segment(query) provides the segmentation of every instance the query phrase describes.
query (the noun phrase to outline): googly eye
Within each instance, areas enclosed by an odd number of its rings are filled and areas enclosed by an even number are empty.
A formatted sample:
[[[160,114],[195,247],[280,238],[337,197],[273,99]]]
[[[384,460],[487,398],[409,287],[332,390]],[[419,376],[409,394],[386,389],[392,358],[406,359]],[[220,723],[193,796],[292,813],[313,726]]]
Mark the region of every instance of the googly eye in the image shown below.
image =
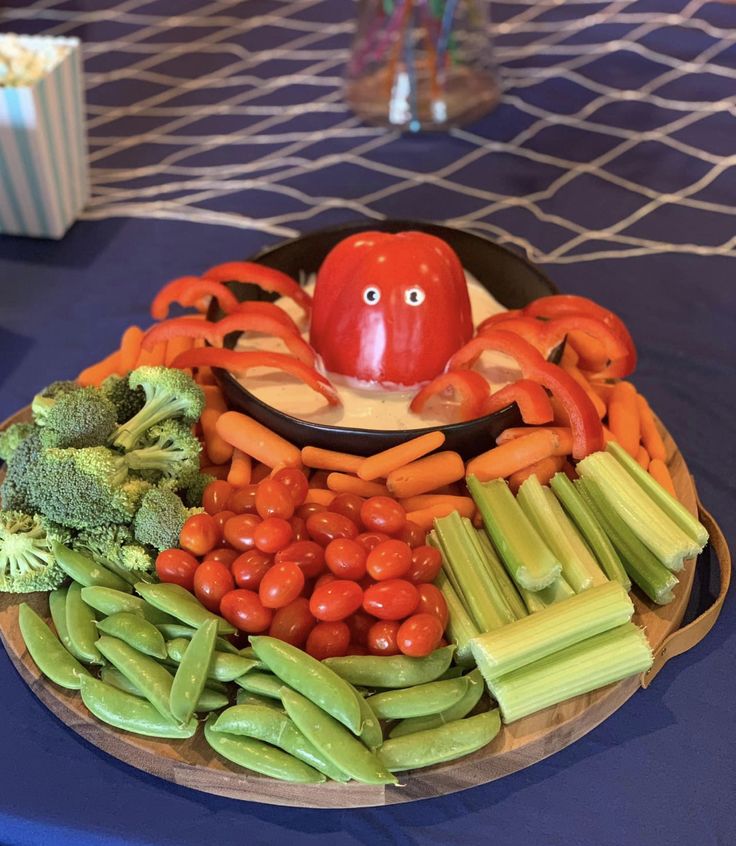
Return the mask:
[[[407,289],[404,293],[404,299],[406,303],[411,306],[418,306],[422,304],[426,297],[425,291],[420,286],[414,286]]]
[[[380,300],[381,296],[381,292],[377,287],[373,286],[369,286],[364,289],[363,294],[363,300],[366,304],[371,305],[376,305]]]

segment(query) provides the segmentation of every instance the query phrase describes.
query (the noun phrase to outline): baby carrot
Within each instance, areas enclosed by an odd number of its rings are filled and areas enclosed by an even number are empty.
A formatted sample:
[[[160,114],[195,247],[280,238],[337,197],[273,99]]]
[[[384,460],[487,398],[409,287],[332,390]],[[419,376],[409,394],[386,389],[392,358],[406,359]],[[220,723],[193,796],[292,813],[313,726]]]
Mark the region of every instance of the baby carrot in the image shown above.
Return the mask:
[[[374,496],[386,496],[388,493],[386,486],[376,482],[366,481],[347,474],[333,472],[328,475],[327,480],[327,487],[336,493],[349,493],[368,498]]]
[[[441,503],[419,510],[407,513],[407,520],[419,525],[425,532],[433,528],[435,518],[446,517],[457,509],[451,501],[446,503]]]
[[[445,506],[450,505],[464,517],[471,518],[475,510],[475,505],[472,499],[466,496],[458,496],[438,494],[423,494],[400,500],[400,503],[407,512],[419,511],[439,505]]]
[[[216,432],[229,444],[272,468],[281,465],[298,467],[301,463],[301,454],[299,449],[252,418],[238,412],[230,411],[220,415],[216,424]]]
[[[505,478],[520,470],[546,458],[559,453],[561,440],[559,435],[553,430],[539,429],[527,435],[496,447],[472,459],[467,466],[467,475],[475,475],[480,482],[498,478]]]
[[[610,430],[619,443],[632,457],[636,458],[640,440],[640,418],[636,398],[636,389],[630,382],[620,381],[616,385],[612,393],[608,409],[608,422]]]
[[[307,492],[305,502],[310,503],[317,503],[325,506],[329,506],[337,494],[335,492],[328,490],[314,488],[310,488]]]
[[[568,427],[555,427],[551,426],[537,427],[523,426],[521,427],[510,427],[504,430],[496,439],[496,444],[500,445],[527,435],[535,431],[544,430],[553,432],[567,441],[571,436],[571,429]]]
[[[116,350],[101,361],[84,369],[77,377],[76,381],[85,386],[97,386],[108,376],[116,373],[121,375],[120,360],[120,351]]]
[[[521,484],[532,475],[536,476],[541,485],[547,485],[552,477],[563,468],[565,461],[564,456],[550,456],[534,463],[512,474],[509,478],[509,485],[513,493],[516,494]]]
[[[610,430],[606,426],[602,426],[604,438],[605,443],[613,442],[618,443],[617,439]]]
[[[643,469],[647,470],[650,462],[650,456],[648,452],[645,447],[640,445],[638,449],[636,457],[636,461],[641,465]]]
[[[397,498],[406,498],[434,490],[438,486],[457,481],[465,477],[465,469],[463,461],[458,453],[451,451],[443,451],[417,460],[391,471],[387,477],[387,486],[390,493]]]
[[[598,395],[603,402],[608,406],[612,392],[615,386],[614,384],[606,382],[592,380],[588,382],[591,390]]]
[[[307,446],[301,450],[301,459],[304,466],[323,470],[347,473],[357,473],[358,469],[364,461],[363,457],[335,451],[327,450],[315,447]]]
[[[120,369],[124,374],[134,369],[140,353],[141,343],[144,332],[137,326],[131,326],[126,329],[121,338],[120,349]]]
[[[164,366],[166,351],[166,341],[161,341],[150,350],[146,350],[141,347],[139,352],[138,359],[136,363],[136,367],[145,366]]]
[[[652,411],[645,397],[637,393],[636,400],[640,418],[641,434],[641,441],[652,459],[666,460],[666,450],[662,439],[656,425]]]
[[[564,368],[569,374],[584,390],[591,400],[600,419],[604,418],[607,410],[605,402],[592,390],[588,381],[579,369],[574,366],[564,366]]]
[[[173,361],[179,354],[193,348],[193,340],[194,339],[182,336],[169,339],[166,344],[165,366],[170,367]]]
[[[250,456],[240,450],[233,448],[232,458],[230,468],[228,472],[227,481],[235,487],[241,487],[251,483],[252,464],[252,460]]]
[[[568,333],[568,344],[573,347],[579,358],[578,366],[584,370],[599,371],[606,367],[608,361],[608,357],[606,351],[602,342],[583,332],[577,331],[572,331]]]
[[[223,439],[217,430],[217,421],[227,410],[227,406],[219,387],[206,385],[202,387],[205,397],[205,407],[200,417],[206,449],[212,463],[217,464],[224,464],[231,459],[233,452],[233,446]]]
[[[393,471],[403,467],[419,459],[443,445],[446,437],[443,432],[437,430],[408,440],[403,443],[369,457],[364,460],[357,472],[358,476],[362,479],[370,481],[382,477],[387,477]]]
[[[673,496],[677,497],[673,481],[666,464],[660,458],[652,458],[648,468],[648,473]]]

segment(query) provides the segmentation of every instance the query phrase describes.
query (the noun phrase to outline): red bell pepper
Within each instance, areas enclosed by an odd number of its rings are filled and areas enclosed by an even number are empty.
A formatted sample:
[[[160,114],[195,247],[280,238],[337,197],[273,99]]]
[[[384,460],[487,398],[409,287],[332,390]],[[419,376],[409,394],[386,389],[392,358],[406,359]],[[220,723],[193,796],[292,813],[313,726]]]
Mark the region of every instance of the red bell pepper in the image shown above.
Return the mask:
[[[452,394],[454,398],[459,400],[459,416],[461,423],[481,416],[481,405],[488,396],[490,389],[489,383],[482,375],[475,371],[465,370],[460,370],[439,375],[416,394],[410,405],[410,410],[415,413],[421,413],[430,399],[441,394]]]
[[[274,292],[294,300],[308,314],[312,303],[310,295],[293,279],[285,273],[255,262],[227,262],[215,266],[202,273],[202,278],[218,282],[235,282],[255,285],[267,291]]]
[[[382,233],[361,233],[338,244],[325,260],[318,274],[309,340],[321,357],[327,370],[361,380],[380,383],[387,387],[417,385],[431,380],[444,371],[449,356],[472,336],[472,318],[467,287],[459,260],[444,242],[423,233],[403,232],[393,235]]]
[[[517,403],[523,422],[530,425],[542,425],[553,421],[554,413],[548,395],[542,386],[536,382],[528,379],[521,379],[502,388],[484,400],[481,407],[481,413],[485,415],[494,413],[508,407],[513,403]]]
[[[311,388],[325,397],[330,405],[342,405],[341,401],[333,385],[315,369],[306,365],[292,356],[280,353],[241,351],[211,347],[190,350],[180,353],[170,365],[176,368],[191,368],[206,367],[221,368],[232,372],[244,373],[255,367],[271,367],[282,370],[298,378]]]
[[[187,307],[195,305],[200,298],[207,296],[215,297],[223,311],[227,314],[238,309],[238,300],[231,291],[221,284],[196,277],[189,276],[178,278],[168,283],[156,295],[151,306],[151,316],[157,320],[162,320],[167,317],[170,305],[174,303]]]
[[[634,371],[637,363],[637,352],[632,338],[624,322],[613,312],[585,297],[574,295],[550,295],[533,301],[524,308],[524,314],[534,317],[540,317],[551,320],[559,317],[563,317],[573,314],[581,314],[596,318],[602,321],[616,334],[626,349],[626,355],[624,363],[618,368],[626,372],[622,375],[628,375]]]
[[[493,350],[513,357],[520,367],[524,378],[533,380],[549,390],[561,404],[568,415],[573,437],[573,456],[578,460],[603,447],[602,425],[592,402],[580,385],[558,366],[546,361],[534,347],[518,335],[497,328],[471,340],[452,357],[449,367],[453,369],[470,367],[484,350]]]

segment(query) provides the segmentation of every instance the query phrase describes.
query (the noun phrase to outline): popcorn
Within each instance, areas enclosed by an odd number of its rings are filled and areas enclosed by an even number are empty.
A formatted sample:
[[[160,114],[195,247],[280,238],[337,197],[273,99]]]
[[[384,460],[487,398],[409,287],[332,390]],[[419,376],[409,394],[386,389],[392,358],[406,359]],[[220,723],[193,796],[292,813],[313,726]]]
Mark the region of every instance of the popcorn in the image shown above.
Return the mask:
[[[50,39],[36,38],[3,33],[0,37],[0,87],[26,87],[31,86],[44,77],[70,53],[70,46],[56,42]]]

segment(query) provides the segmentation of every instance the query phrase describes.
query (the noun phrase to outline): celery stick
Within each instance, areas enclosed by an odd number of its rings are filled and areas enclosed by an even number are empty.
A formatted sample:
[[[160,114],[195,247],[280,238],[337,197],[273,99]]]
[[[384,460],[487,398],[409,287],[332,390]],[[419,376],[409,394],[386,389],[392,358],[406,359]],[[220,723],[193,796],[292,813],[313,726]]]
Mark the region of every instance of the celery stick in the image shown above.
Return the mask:
[[[702,549],[702,545],[694,540],[675,523],[609,452],[597,452],[590,455],[578,463],[577,470],[582,479],[590,479],[598,485],[610,509],[614,511],[623,519],[630,529],[656,556],[663,565],[676,572],[681,569],[686,558],[693,557]]]
[[[469,541],[459,514],[453,511],[450,515],[435,520],[435,530],[443,556],[443,564],[453,585],[457,584],[470,616],[480,631],[489,631],[503,625],[507,622],[497,609],[497,605],[487,593],[495,589],[490,581],[482,579],[475,556],[475,550]]]
[[[589,545],[602,568],[609,578],[620,582],[628,592],[631,587],[631,582],[611,542],[589,508],[565,473],[559,472],[551,479],[551,487],[567,512]]]
[[[484,484],[480,483],[476,477],[471,475],[466,480],[471,494],[482,515],[485,528],[504,562],[513,580],[518,586],[532,590],[540,590],[553,582],[561,573],[561,564],[544,542],[528,519],[504,480],[494,480]]]
[[[528,612],[527,608],[521,598],[517,589],[497,555],[488,537],[484,530],[475,530],[481,547],[486,565],[516,618],[520,618],[526,616]]]
[[[578,593],[600,583],[607,581],[590,552],[579,537],[551,490],[542,486],[536,476],[532,475],[523,482],[518,492],[517,499],[525,513],[562,565],[562,574],[573,590]]]
[[[589,479],[578,479],[574,484],[615,547],[629,576],[646,595],[656,603],[662,605],[669,603],[674,598],[672,591],[679,581],[639,539],[613,509],[609,508],[605,498],[597,485]]]
[[[699,546],[698,551],[702,551],[709,538],[706,528],[675,498],[664,488],[646,471],[618,444],[611,442],[607,446],[607,451],[613,455],[616,459],[640,486],[673,521]]]
[[[479,575],[486,585],[489,598],[494,604],[500,616],[504,619],[505,624],[512,622],[516,619],[516,615],[507,601],[503,591],[487,563],[484,549],[481,545],[477,533],[470,520],[466,518],[461,518],[468,541],[474,549],[474,559]]]
[[[470,646],[470,641],[480,633],[468,614],[444,571],[440,571],[435,581],[435,585],[440,589],[446,602],[449,614],[446,632],[450,642],[454,642],[457,647],[455,662],[464,667],[475,665]]]
[[[531,664],[513,671],[495,680],[493,687],[493,693],[500,707],[504,722],[508,723],[563,701],[647,670],[652,665],[652,652],[643,630],[629,622],[589,638]]]
[[[544,601],[540,591],[530,591],[524,588],[519,587],[519,591],[530,615],[545,609],[548,605]]]
[[[536,613],[489,633],[479,635],[471,641],[472,652],[478,666],[489,685],[500,676],[532,663],[590,637],[621,625],[631,619],[634,609],[626,590],[617,582],[608,582],[556,603]]]
[[[564,576],[559,576],[552,584],[538,592],[539,597],[546,607],[572,597],[576,595],[576,593],[565,579]]]

